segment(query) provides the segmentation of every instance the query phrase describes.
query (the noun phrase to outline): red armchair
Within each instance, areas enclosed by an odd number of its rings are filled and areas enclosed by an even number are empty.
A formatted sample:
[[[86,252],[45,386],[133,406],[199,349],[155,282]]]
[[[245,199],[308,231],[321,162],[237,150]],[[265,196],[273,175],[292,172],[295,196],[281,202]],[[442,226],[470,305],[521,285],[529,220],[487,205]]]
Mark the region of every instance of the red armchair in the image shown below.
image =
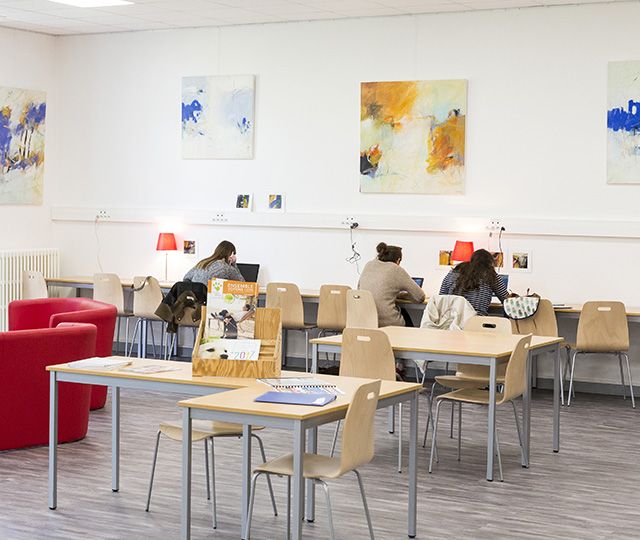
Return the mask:
[[[0,333],[0,450],[5,450],[47,444],[49,439],[49,373],[45,370],[46,366],[94,356],[97,330],[93,324],[75,324],[54,328],[4,332]],[[84,438],[87,432],[91,394],[91,386],[71,383],[59,383],[58,412],[59,442],[68,442]]]
[[[12,301],[8,306],[9,331],[44,328],[55,328],[60,322],[67,322],[88,323],[96,326],[97,333],[95,353],[89,356],[103,357],[112,355],[113,340],[117,311],[116,306],[84,298],[45,298],[41,299]],[[99,409],[105,406],[107,394],[107,387],[92,385],[91,390],[91,410]]]

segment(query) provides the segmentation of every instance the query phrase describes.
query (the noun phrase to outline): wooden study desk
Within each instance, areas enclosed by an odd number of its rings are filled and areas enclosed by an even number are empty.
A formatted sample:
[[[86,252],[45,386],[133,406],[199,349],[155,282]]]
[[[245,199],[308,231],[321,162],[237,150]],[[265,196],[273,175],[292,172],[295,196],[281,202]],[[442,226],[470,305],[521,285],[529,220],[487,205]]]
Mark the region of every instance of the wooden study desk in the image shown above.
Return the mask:
[[[491,334],[480,332],[451,331],[400,327],[386,327],[380,329],[388,335],[395,357],[400,360],[434,361],[454,363],[462,363],[489,366],[490,372],[487,443],[487,480],[493,480],[493,471],[496,395],[496,380],[497,366],[508,361],[512,352],[521,336],[506,334]],[[563,338],[557,337],[540,337],[534,336],[531,343],[530,354],[527,360],[527,383],[523,397],[523,419],[525,447],[523,466],[529,467],[530,445],[531,357],[547,353],[554,354],[554,401],[553,446],[554,453],[559,451],[560,405],[559,375],[560,371],[560,351]],[[317,371],[318,356],[319,352],[340,353],[343,336],[337,335],[310,340],[312,347],[312,372]]]
[[[183,408],[183,439],[181,539],[186,540],[190,538],[191,521],[191,477],[192,455],[191,428],[193,419],[215,420],[243,424],[242,525],[244,530],[248,507],[251,473],[251,424],[291,430],[293,434],[294,474],[293,478],[292,537],[296,540],[302,538],[302,526],[305,483],[302,474],[304,452],[317,453],[317,428],[321,425],[343,419],[356,388],[369,380],[357,378],[315,375],[336,385],[344,394],[328,405],[320,407],[258,403],[254,399],[269,389],[260,383],[223,395],[217,394],[180,401],[178,405]],[[419,384],[390,381],[382,381],[378,404],[378,408],[389,407],[402,402],[409,402],[410,410],[409,486],[408,509],[408,537],[416,537],[417,497],[417,437],[418,391],[423,387]],[[307,480],[306,490],[307,494],[306,519],[312,522],[315,518],[315,502],[314,483]]]

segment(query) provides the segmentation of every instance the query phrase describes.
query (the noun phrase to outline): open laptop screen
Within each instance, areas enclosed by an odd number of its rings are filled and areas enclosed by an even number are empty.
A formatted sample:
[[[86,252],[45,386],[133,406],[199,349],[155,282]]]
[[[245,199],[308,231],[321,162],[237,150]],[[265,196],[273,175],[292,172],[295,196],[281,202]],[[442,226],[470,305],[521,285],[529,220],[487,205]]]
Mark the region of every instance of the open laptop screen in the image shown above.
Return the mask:
[[[260,266],[259,264],[255,264],[237,263],[238,269],[244,278],[248,282],[258,282],[258,275]]]

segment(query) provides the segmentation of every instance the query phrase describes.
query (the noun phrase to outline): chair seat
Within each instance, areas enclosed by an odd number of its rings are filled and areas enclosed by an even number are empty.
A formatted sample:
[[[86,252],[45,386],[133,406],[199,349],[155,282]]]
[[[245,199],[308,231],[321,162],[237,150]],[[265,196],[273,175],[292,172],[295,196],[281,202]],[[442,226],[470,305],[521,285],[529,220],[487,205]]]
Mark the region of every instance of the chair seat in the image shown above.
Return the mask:
[[[243,432],[243,425],[223,422],[215,422],[194,420],[192,423],[192,438],[193,442],[197,442],[207,438],[214,437],[242,436]],[[182,441],[182,434],[183,432],[182,425],[169,423],[161,423],[159,429],[163,434],[172,439],[178,441]],[[253,431],[264,429],[264,426],[252,426]]]
[[[446,400],[477,404],[484,405],[489,405],[489,391],[475,388],[465,388],[437,396],[435,400]],[[496,403],[499,404],[502,400],[503,394],[499,392],[496,392]]]
[[[454,375],[435,376],[436,382],[442,386],[449,388],[460,389],[466,389],[483,388],[489,385],[489,378],[479,378],[465,377]],[[504,375],[495,377],[498,384],[504,384]]]
[[[125,311],[118,311],[117,314],[118,317],[132,317],[134,316],[133,312]]]
[[[316,325],[312,323],[304,323],[304,325],[302,326],[283,326],[283,329],[288,330],[306,330],[315,329]]]
[[[303,464],[303,476],[308,479],[319,478],[336,478],[340,476],[340,458],[314,454],[305,454]],[[288,454],[253,468],[255,472],[260,472],[288,476],[293,476],[294,472],[293,465],[293,454]]]
[[[628,349],[615,350],[607,349],[588,349],[578,348],[576,343],[570,342],[565,342],[561,345],[570,350],[585,353],[603,353],[616,354],[619,352],[628,352]]]

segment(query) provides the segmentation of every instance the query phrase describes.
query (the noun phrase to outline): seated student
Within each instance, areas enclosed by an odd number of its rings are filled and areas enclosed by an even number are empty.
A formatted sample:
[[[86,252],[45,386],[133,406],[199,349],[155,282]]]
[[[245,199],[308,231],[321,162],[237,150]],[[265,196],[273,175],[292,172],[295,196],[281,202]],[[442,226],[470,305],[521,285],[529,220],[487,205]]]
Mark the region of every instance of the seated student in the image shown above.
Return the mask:
[[[495,271],[493,256],[487,250],[481,249],[474,252],[469,262],[460,263],[446,275],[440,288],[439,295],[453,295],[462,296],[467,299],[479,315],[488,315],[488,310],[493,296],[497,296],[502,303],[508,295],[508,290]]]
[[[407,311],[398,307],[397,302],[398,298],[415,302],[423,302],[426,296],[423,290],[414,282],[410,276],[400,265],[402,258],[402,248],[395,246],[389,246],[383,242],[377,245],[377,258],[367,263],[364,268],[360,277],[358,288],[371,291],[377,308],[379,326],[414,326]]]
[[[200,261],[190,270],[185,275],[183,279],[201,283],[208,285],[209,280],[217,278],[238,281],[246,281],[236,266],[236,248],[231,242],[224,240],[218,245],[212,255]]]

